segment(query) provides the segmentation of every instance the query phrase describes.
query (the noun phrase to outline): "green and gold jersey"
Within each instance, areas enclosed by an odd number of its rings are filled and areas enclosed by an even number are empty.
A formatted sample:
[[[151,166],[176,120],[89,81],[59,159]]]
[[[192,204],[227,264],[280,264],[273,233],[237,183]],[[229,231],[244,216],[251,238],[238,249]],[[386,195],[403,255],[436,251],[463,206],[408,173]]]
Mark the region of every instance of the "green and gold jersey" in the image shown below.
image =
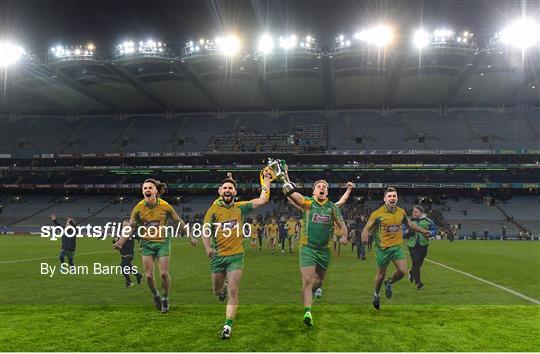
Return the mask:
[[[251,238],[255,239],[258,238],[261,230],[261,225],[258,223],[252,223],[251,226]]]
[[[244,231],[243,227],[245,218],[252,209],[252,202],[236,202],[230,206],[226,206],[222,200],[218,200],[211,205],[206,213],[204,219],[204,228],[210,228],[211,234],[211,247],[216,250],[218,256],[228,256],[238,254],[243,252],[243,237]]]
[[[286,222],[285,227],[287,230],[287,235],[290,237],[292,237],[296,235],[296,229],[297,221],[291,218]]]
[[[309,245],[316,248],[321,248],[328,247],[333,230],[334,222],[342,222],[343,220],[340,210],[335,204],[327,199],[321,203],[317,201],[314,197],[304,197],[304,202],[302,206],[304,210],[303,215],[303,222],[300,240],[300,245]]]
[[[171,205],[161,198],[157,198],[156,205],[149,205],[143,198],[133,209],[131,213],[130,222],[131,223],[135,224],[135,230],[139,232],[141,239],[154,242],[164,242],[169,241],[168,235],[163,227],[171,220],[180,220],[179,216]]]
[[[384,249],[393,246],[401,244],[403,239],[402,232],[402,224],[407,224],[408,220],[405,210],[399,207],[395,208],[394,212],[392,212],[384,205],[377,209],[371,214],[365,227],[371,227],[374,237],[376,247]]]
[[[267,237],[272,238],[278,237],[279,231],[279,227],[277,223],[271,223],[267,225],[266,226],[266,233]]]

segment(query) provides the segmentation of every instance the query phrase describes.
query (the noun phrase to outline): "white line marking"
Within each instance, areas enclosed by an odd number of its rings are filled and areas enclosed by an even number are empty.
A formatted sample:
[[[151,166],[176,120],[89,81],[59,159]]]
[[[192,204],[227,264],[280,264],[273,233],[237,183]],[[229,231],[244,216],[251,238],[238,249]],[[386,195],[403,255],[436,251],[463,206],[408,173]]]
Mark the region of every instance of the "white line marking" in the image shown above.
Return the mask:
[[[52,257],[46,257],[27,259],[20,260],[6,261],[0,262],[0,264],[7,264],[25,262],[38,260],[53,259],[58,259],[59,257],[60,256],[56,256]],[[113,250],[111,251],[105,251],[93,252],[76,254],[76,256],[81,256],[85,255],[98,254],[104,253],[117,252]]]
[[[427,261],[437,265],[467,276],[471,278],[490,285],[513,294],[535,304],[540,304],[540,301],[533,298],[531,298],[512,289],[496,284],[492,282],[476,276],[472,274],[462,271],[432,260],[425,258],[425,261]],[[410,252],[405,251],[408,253]]]

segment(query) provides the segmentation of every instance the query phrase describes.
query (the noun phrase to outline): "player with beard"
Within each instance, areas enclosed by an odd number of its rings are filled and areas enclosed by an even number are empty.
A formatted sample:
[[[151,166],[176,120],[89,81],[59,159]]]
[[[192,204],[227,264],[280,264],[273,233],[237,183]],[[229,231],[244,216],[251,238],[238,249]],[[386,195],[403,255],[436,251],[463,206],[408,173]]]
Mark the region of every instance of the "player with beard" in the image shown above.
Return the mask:
[[[389,187],[384,191],[384,204],[373,212],[370,216],[362,232],[362,241],[367,243],[369,234],[373,228],[376,253],[377,273],[375,279],[373,305],[376,309],[380,309],[380,289],[384,281],[385,289],[385,294],[387,298],[392,298],[392,284],[400,280],[407,272],[407,262],[404,251],[401,245],[403,240],[402,231],[402,224],[406,225],[410,230],[420,233],[427,237],[430,235],[430,231],[420,227],[415,223],[409,220],[404,209],[397,206],[398,198],[397,192],[395,188]],[[392,276],[385,281],[384,280],[387,268],[391,261],[395,265],[396,269]]]
[[[142,185],[142,193],[144,198],[133,208],[129,222],[129,234],[131,237],[131,230],[135,230],[139,233],[140,241],[140,248],[145,277],[148,285],[154,298],[154,302],[157,309],[164,313],[169,312],[169,294],[170,290],[169,259],[171,248],[171,235],[167,235],[166,231],[163,227],[171,221],[176,222],[175,229],[184,230],[185,224],[176,212],[172,206],[160,197],[166,191],[166,184],[154,179],[146,179]],[[157,260],[160,275],[162,283],[162,296],[159,295],[154,277],[154,262]],[[113,247],[120,251],[123,247],[124,243],[128,241],[129,237],[120,237]],[[197,239],[190,238],[192,245],[197,245]]]
[[[211,205],[204,217],[203,234],[203,241],[207,255],[210,259],[212,282],[214,294],[223,302],[228,296],[225,321],[221,335],[221,339],[229,339],[231,334],[233,321],[237,311],[239,286],[243,271],[244,259],[243,239],[244,229],[244,221],[249,212],[263,205],[268,203],[270,194],[270,184],[275,176],[268,167],[261,171],[261,192],[259,197],[249,201],[235,202],[235,196],[237,195],[236,182],[231,176],[223,180],[220,189],[220,199]]]
[[[302,208],[304,224],[301,231],[300,240],[299,259],[302,282],[302,296],[304,308],[304,314],[303,321],[309,327],[313,326],[313,317],[311,311],[314,294],[314,289],[321,289],[321,285],[324,280],[329,265],[330,257],[330,244],[334,223],[340,228],[340,241],[343,245],[347,243],[347,228],[340,211],[338,207],[328,199],[328,183],[324,180],[319,180],[313,183],[312,197],[306,197],[294,190],[288,193],[288,195],[294,204]]]

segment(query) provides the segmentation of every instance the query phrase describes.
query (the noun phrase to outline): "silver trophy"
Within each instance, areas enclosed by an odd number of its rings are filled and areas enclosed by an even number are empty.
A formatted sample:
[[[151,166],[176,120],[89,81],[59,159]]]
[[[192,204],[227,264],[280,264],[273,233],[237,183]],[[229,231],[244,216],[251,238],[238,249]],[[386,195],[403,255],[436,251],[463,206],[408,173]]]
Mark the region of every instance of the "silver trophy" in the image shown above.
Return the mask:
[[[275,159],[268,158],[268,166],[272,169],[276,176],[276,179],[283,183],[282,191],[287,197],[291,195],[296,190],[296,186],[290,180],[287,174],[287,166],[285,160]]]

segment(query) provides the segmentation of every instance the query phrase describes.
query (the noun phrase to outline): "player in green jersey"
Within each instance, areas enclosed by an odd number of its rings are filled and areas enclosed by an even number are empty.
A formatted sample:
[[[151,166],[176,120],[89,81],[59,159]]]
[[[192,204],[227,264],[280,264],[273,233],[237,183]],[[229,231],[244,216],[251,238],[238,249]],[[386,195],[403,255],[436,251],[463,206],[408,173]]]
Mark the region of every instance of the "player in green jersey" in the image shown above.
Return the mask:
[[[350,195],[352,190],[354,187],[354,183],[349,181],[346,184],[347,189],[337,202],[333,203],[340,209],[342,209],[346,203]],[[313,298],[321,299],[323,291],[322,287],[323,283],[322,281],[317,284],[317,287],[313,289]],[[289,196],[287,198],[290,204],[297,209],[303,212],[303,208],[295,203]],[[304,220],[302,218],[298,224],[298,234],[301,235],[301,231],[303,227]],[[335,235],[338,243],[340,238],[341,233],[340,229],[336,234],[336,228],[334,224],[334,229],[333,234]]]
[[[296,205],[302,208],[303,212],[303,226],[301,231],[300,240],[299,260],[302,279],[302,296],[304,307],[304,323],[310,328],[313,324],[313,317],[311,311],[314,289],[318,289],[324,280],[330,259],[330,252],[329,247],[335,222],[340,229],[341,233],[340,243],[347,244],[347,228],[340,211],[338,207],[328,199],[328,183],[322,179],[313,183],[312,197],[305,197],[296,191],[291,192],[287,195]]]

